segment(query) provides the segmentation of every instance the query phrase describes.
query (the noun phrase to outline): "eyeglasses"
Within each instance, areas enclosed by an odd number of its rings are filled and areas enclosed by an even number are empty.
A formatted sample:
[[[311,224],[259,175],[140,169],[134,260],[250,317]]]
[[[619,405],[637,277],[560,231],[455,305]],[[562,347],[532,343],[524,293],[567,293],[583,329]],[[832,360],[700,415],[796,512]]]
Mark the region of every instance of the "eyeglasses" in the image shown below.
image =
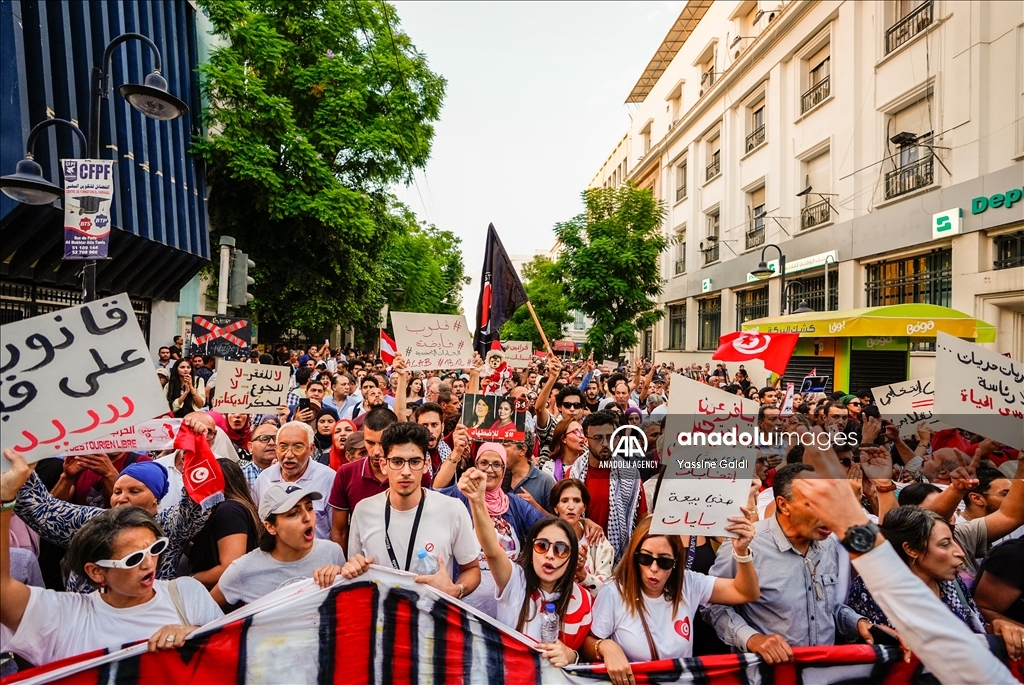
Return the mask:
[[[272,442],[276,443],[276,436],[272,435],[264,435],[260,436],[252,437],[252,441],[262,443],[268,443]]]
[[[606,442],[610,442],[611,434],[597,434],[599,435],[588,436],[588,440],[591,440],[598,443]]]
[[[846,468],[850,468],[854,462],[860,464],[861,460],[860,456],[855,456],[851,458],[845,457],[839,459],[840,463]]]
[[[156,557],[165,551],[170,541],[165,537],[160,537],[151,545],[145,549],[134,552],[119,560],[100,560],[95,562],[98,566],[106,568],[129,569],[139,566],[144,560],[147,555]]]
[[[277,444],[276,449],[278,453],[283,454],[290,452],[297,454],[304,452],[310,447],[306,444],[296,444],[292,445],[286,444]]]
[[[387,461],[390,469],[396,471],[402,471],[407,464],[412,471],[422,471],[425,465],[425,459],[417,457],[409,459],[395,458],[388,458]]]
[[[560,407],[572,410],[579,409],[583,407],[583,402],[563,402]]]
[[[568,434],[575,435],[582,438],[584,437],[584,433],[582,429],[577,428],[577,429],[570,430],[566,432]]]
[[[543,538],[538,538],[534,540],[533,547],[534,551],[539,554],[546,554],[549,550],[553,548],[554,555],[558,558],[563,559],[569,556],[571,550],[569,544],[563,541],[552,542]]]
[[[671,570],[676,565],[676,558],[654,556],[645,552],[636,553],[635,559],[640,567],[648,567],[656,563],[661,570]]]
[[[501,472],[504,468],[504,464],[500,462],[495,462],[491,463],[485,462],[479,462],[475,465],[481,470],[486,471],[491,471],[497,473]]]

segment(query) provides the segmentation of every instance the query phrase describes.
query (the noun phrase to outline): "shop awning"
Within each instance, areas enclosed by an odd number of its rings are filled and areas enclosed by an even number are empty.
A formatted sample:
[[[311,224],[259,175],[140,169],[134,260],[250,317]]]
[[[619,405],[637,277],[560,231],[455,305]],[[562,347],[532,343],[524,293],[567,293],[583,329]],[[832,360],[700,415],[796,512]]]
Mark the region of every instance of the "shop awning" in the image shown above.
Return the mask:
[[[803,337],[855,337],[878,336],[905,336],[913,338],[934,338],[939,330],[954,336],[980,342],[995,342],[996,330],[994,326],[957,310],[936,305],[924,304],[902,304],[831,312],[815,312],[778,317],[768,317],[747,322],[741,325],[744,331],[767,333],[799,333]]]

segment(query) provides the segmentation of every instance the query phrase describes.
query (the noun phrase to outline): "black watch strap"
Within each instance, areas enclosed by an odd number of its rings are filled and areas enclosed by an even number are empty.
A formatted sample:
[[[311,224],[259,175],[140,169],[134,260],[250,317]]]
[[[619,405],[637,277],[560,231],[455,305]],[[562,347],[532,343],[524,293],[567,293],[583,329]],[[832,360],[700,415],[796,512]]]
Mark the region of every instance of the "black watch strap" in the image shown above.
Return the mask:
[[[869,521],[865,524],[851,527],[847,529],[846,535],[842,541],[843,546],[850,552],[862,554],[867,552],[874,548],[877,536],[880,531],[879,527],[874,523]]]

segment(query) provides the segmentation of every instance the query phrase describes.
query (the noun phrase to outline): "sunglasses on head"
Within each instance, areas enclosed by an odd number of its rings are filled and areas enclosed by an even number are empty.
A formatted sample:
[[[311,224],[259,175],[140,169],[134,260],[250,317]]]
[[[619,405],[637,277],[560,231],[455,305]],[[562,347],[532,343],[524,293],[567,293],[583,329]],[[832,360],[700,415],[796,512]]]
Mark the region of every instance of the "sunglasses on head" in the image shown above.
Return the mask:
[[[145,549],[134,552],[119,560],[99,560],[95,562],[98,566],[106,568],[129,569],[139,566],[144,560],[147,554],[154,557],[159,555],[165,551],[169,543],[168,537],[160,537],[151,545]]]
[[[641,567],[648,567],[655,563],[662,570],[670,570],[675,567],[676,562],[675,558],[655,556],[644,552],[638,552],[635,557],[637,564]]]
[[[563,559],[569,556],[571,550],[568,542],[560,541],[552,542],[543,538],[538,538],[534,540],[533,547],[534,551],[539,554],[546,554],[548,550],[553,548],[554,555],[558,558]]]

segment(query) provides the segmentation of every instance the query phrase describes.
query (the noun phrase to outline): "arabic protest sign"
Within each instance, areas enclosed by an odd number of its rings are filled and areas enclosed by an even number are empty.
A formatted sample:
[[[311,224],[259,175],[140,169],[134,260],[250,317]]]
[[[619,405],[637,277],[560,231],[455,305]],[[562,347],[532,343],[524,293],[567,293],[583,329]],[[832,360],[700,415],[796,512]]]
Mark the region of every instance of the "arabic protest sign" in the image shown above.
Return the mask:
[[[671,438],[663,456],[663,463],[670,464],[685,454],[687,459],[694,455],[695,448],[679,445],[677,439],[680,432],[695,433],[727,433],[733,430],[752,434],[756,426],[756,420],[760,405],[756,402],[718,389],[676,373],[671,382],[672,391],[668,400],[668,414],[666,420],[666,432]]]
[[[1017,448],[1024,447],[1024,364],[940,331],[936,340],[936,368],[942,371],[936,378],[934,415],[942,421]]]
[[[65,191],[64,208],[65,260],[82,260],[107,259],[111,226],[110,209],[113,193],[113,160],[63,159],[62,164]]]
[[[526,368],[532,357],[532,341],[508,341],[501,344],[504,348],[505,360],[510,367],[517,368]]]
[[[522,441],[525,436],[526,417],[528,410],[528,401],[525,396],[517,398],[511,398],[495,395],[468,394],[463,397],[462,412],[462,423],[466,426],[469,437],[475,441]]]
[[[795,390],[795,383],[787,383],[786,390],[781,404],[780,417],[787,418],[792,416],[793,410]]]
[[[30,462],[64,453],[88,441],[169,412],[169,407],[147,351],[147,346],[127,295],[123,294],[12,323],[0,328],[3,348],[0,354],[0,443],[3,449],[12,449],[20,453]],[[0,471],[10,467],[5,459],[0,458]]]
[[[931,430],[936,431],[951,427],[933,417],[935,387],[934,378],[921,378],[872,388],[872,393],[882,415],[898,426],[901,437],[915,434],[919,423],[924,422]]]
[[[249,319],[224,316],[208,316],[194,315],[192,319],[189,355],[200,354],[204,356],[210,355],[225,359],[239,359],[248,356],[252,333]]]
[[[217,367],[217,384],[211,400],[211,409],[224,413],[259,414],[276,412],[277,408],[286,404],[290,372],[289,367],[246,363],[218,360]]]
[[[709,447],[688,451],[687,455],[668,464],[662,479],[651,525],[651,535],[677,535],[736,536],[724,530],[729,517],[743,515],[749,493],[756,455],[754,448]]]
[[[90,440],[78,446],[65,451],[64,455],[88,454],[129,451],[138,452],[161,451],[173,449],[174,439],[183,419],[170,418],[168,419],[154,419],[137,425],[124,428],[102,437]]]
[[[472,366],[474,350],[471,335],[468,331],[465,317],[461,315],[390,312],[398,350],[405,358],[407,368],[414,370],[441,369],[457,369],[468,368]]]

